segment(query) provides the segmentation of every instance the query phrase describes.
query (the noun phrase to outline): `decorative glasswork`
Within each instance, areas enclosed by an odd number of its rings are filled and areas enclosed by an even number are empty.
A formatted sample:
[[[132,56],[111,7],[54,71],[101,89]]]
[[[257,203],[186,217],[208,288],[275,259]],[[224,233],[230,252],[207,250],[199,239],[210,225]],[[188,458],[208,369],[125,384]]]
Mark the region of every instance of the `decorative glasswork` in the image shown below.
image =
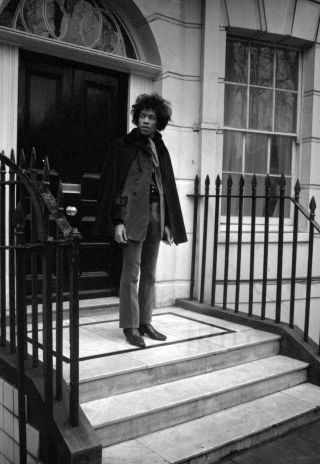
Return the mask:
[[[95,0],[12,0],[7,2],[2,2],[4,6],[0,10],[0,25],[28,33],[58,41],[70,43],[88,48],[137,59],[134,49],[124,28],[114,13],[100,1]]]

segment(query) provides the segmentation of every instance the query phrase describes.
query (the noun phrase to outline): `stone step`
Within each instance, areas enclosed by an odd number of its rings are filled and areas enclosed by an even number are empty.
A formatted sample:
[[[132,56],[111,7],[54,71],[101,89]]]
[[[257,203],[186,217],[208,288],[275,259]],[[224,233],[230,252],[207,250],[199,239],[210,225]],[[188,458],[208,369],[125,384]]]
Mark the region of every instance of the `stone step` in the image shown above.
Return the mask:
[[[156,431],[231,407],[262,396],[305,382],[307,377],[307,364],[293,359],[278,355],[223,369],[216,371],[126,393],[84,403],[82,407],[89,420],[97,432],[104,446],[128,440],[151,432]]]
[[[306,383],[242,404],[178,425],[156,432],[147,434],[136,439],[110,446],[103,449],[103,464],[137,463],[142,464],[181,464],[190,463],[194,464],[213,463],[230,454],[251,447],[280,436],[289,431],[319,418],[320,414],[320,388],[311,384]]]
[[[82,362],[80,374],[80,399],[81,403],[151,386],[205,373],[272,356],[278,354],[281,336],[253,329],[247,328],[238,332],[230,333],[226,336],[220,335],[210,338],[204,338],[173,344],[154,346],[150,349],[143,350],[137,349],[118,357],[105,357]]]

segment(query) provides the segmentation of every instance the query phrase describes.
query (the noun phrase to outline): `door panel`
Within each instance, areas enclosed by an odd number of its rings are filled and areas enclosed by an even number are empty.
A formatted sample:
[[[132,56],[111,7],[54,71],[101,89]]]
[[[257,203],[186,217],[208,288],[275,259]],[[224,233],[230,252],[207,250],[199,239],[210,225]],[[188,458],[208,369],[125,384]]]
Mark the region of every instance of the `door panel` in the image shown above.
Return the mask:
[[[116,126],[117,122],[121,118],[117,104],[118,84],[116,78],[111,78],[103,79],[104,76],[96,75],[92,73],[85,73],[81,91],[83,107],[82,110],[83,116],[82,120],[83,126],[82,134],[84,138],[83,142],[88,155],[84,161],[83,168],[85,172],[100,172],[101,168],[101,162],[104,158],[106,150],[114,138],[114,133],[118,131]]]
[[[44,156],[48,156],[50,169],[56,171],[62,182],[81,184],[82,195],[65,195],[65,201],[77,203],[78,211],[77,224],[86,242],[92,241],[91,230],[95,218],[97,194],[88,194],[88,189],[96,193],[102,166],[109,146],[115,138],[125,134],[127,122],[127,90],[128,82],[127,75],[42,55],[20,51],[19,92],[18,146],[24,148],[26,155],[30,153],[32,147],[36,147],[38,168],[42,168]],[[117,267],[111,264],[114,259],[114,251],[91,247],[82,250],[80,258],[82,274],[80,287],[86,295],[99,296],[117,285],[110,277],[111,269]]]

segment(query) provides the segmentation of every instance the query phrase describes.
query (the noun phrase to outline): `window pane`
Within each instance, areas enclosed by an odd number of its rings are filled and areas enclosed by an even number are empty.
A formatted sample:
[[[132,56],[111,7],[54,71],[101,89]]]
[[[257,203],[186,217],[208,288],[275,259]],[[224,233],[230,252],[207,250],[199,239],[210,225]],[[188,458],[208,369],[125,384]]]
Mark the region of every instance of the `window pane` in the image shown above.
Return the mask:
[[[298,56],[299,56],[297,51],[289,50],[277,50],[276,61],[277,61],[276,68],[276,87],[289,90],[297,90],[298,84],[298,63],[299,65]]]
[[[275,131],[280,132],[289,132],[294,133],[296,130],[296,117],[297,99],[297,95],[293,93],[289,92],[280,91],[276,91],[275,114]]]
[[[273,86],[273,49],[270,47],[252,46],[251,49],[250,74],[250,83],[256,85],[269,87]]]
[[[292,151],[292,139],[288,137],[281,137],[273,136],[271,143],[270,168],[270,173],[274,174],[278,174],[291,175]]]
[[[224,138],[223,161],[223,171],[242,172],[242,147],[243,133],[237,132],[225,131]]]
[[[260,173],[262,174],[267,172],[268,141],[268,136],[260,134],[252,134],[248,133],[246,137],[245,162],[245,172],[255,174]]]
[[[268,130],[272,130],[272,90],[261,89],[257,88],[250,88],[250,107],[249,124],[249,128],[253,129]]]
[[[240,83],[247,83],[248,63],[248,45],[245,43],[237,41],[227,40],[226,63],[225,81]]]
[[[225,85],[225,125],[237,128],[246,128],[247,97],[247,91],[246,87],[233,85]]]

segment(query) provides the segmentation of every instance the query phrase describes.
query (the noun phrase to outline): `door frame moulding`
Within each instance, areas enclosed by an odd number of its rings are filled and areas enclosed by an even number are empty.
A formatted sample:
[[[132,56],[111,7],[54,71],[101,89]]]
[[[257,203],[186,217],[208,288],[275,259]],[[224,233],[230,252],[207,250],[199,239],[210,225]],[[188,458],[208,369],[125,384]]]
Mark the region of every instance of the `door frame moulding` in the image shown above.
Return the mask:
[[[45,38],[41,38],[33,35],[3,27],[0,27],[0,43],[24,49],[30,51],[50,55],[99,67],[122,72],[138,74],[154,79],[162,72],[162,67],[157,65],[97,50],[90,49],[80,46],[63,42],[55,41]]]

